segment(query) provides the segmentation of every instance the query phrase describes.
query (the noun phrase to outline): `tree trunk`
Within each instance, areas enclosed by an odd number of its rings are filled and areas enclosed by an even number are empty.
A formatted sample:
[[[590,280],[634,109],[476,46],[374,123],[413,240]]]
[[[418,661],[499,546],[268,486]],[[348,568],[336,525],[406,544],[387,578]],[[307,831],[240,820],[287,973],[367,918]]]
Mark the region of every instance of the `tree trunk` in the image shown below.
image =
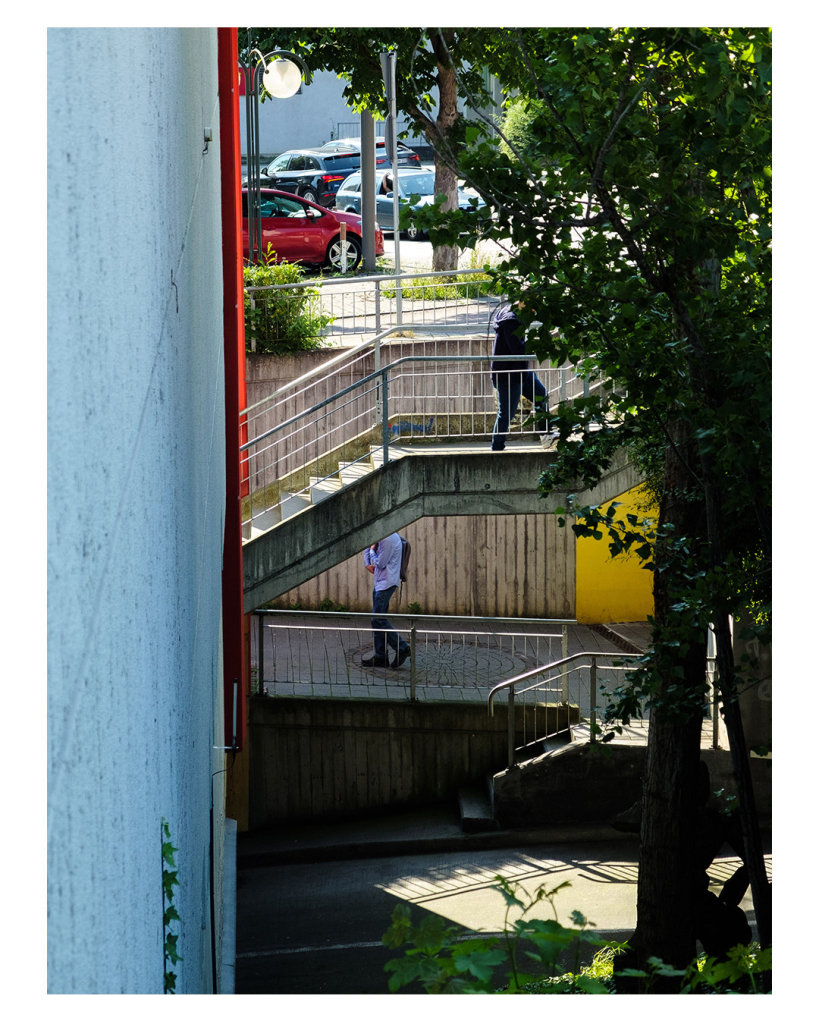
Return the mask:
[[[657,664],[661,674],[658,708],[652,709],[641,806],[640,853],[637,898],[637,928],[629,943],[631,951],[616,962],[615,972],[630,967],[645,969],[649,957],[656,957],[676,967],[685,967],[696,957],[694,919],[694,854],[702,720],[701,699],[706,667],[706,637],[671,662],[662,656]],[[682,461],[691,455],[683,422],[672,423],[669,432],[677,444],[677,453],[670,445],[666,453],[665,484],[659,524],[674,523],[674,537],[696,537],[702,528],[702,508],[685,497],[690,480]],[[668,569],[663,566],[663,549],[658,543],[654,576],[655,622],[659,637],[673,619],[673,555]],[[679,992],[679,979],[657,976],[651,983],[651,993]],[[630,979],[619,979],[619,991],[642,991],[642,985]],[[682,668],[682,676],[673,673]]]
[[[457,82],[455,68],[450,59],[447,47],[452,44],[454,37],[452,30],[443,30],[441,34],[431,33],[431,42],[438,64],[439,111],[436,121],[436,131],[438,138],[435,142],[435,195],[442,193],[447,197],[442,210],[457,209],[457,173],[441,158],[441,148],[446,153],[446,146],[440,146],[439,141],[447,144],[451,129],[459,119]],[[451,246],[435,246],[433,253],[433,271],[456,270],[458,266],[459,249],[457,245]]]
[[[717,674],[738,796],[739,817],[743,835],[745,862],[749,875],[760,941],[763,947],[770,946],[772,935],[772,912],[771,887],[768,881],[752,784],[749,758],[739,706],[728,613],[720,609],[715,616],[714,628],[716,641]],[[710,454],[700,453],[700,468],[705,504],[711,566],[717,570],[725,566],[725,551],[721,489]],[[724,399],[721,390],[716,386],[708,355],[684,306],[677,301],[676,312],[691,345],[689,360],[690,374],[706,405],[715,410],[720,408]],[[757,510],[763,535],[767,538],[764,519]],[[716,294],[716,284],[712,283],[712,293]]]

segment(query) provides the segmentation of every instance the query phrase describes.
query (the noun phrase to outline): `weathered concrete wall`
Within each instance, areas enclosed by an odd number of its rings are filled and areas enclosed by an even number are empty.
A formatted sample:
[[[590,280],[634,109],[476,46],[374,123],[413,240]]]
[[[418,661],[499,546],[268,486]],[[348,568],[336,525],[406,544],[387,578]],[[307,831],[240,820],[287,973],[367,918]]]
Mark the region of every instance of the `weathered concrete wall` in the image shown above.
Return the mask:
[[[485,705],[288,698],[252,698],[249,719],[250,781],[250,829],[290,820],[339,815],[391,806],[455,799],[459,785],[482,784],[487,773],[493,773],[506,763],[508,738],[506,710],[490,719]],[[518,708],[519,724],[522,730],[522,708]]]
[[[770,645],[762,645],[757,641],[746,641],[741,638],[739,624],[735,626],[733,646],[735,664],[744,681],[740,688],[740,711],[748,747],[766,746],[770,749],[772,742],[772,649]]]
[[[539,515],[504,516],[432,516],[417,520],[400,531],[412,543],[411,578],[391,600],[392,611],[405,610],[410,603],[418,603],[425,614],[450,614],[470,616],[508,616],[558,618],[574,618],[575,580],[574,564],[575,540],[571,530],[559,528],[555,516]],[[372,604],[372,577],[364,568],[360,552],[282,596],[276,606],[286,608],[296,603],[307,609],[317,609],[325,598],[355,611],[369,611]]]
[[[360,552],[370,543],[425,516],[475,516],[549,514],[558,506],[568,504],[568,488],[540,499],[533,484],[551,456],[543,452],[527,451],[502,456],[489,452],[469,452],[456,457],[426,452],[420,447],[418,453],[390,462],[353,485],[339,490],[314,506],[291,517],[244,545],[245,610],[249,612]],[[637,471],[621,451],[597,486],[589,489],[575,488],[577,503],[603,501],[624,492],[640,480]],[[509,565],[503,570],[511,575]]]
[[[571,822],[604,822],[629,809],[640,798],[647,747],[622,744],[594,745],[574,743],[555,753],[543,755],[528,765],[525,771],[517,769],[500,771],[494,778],[495,814],[502,825],[511,827],[532,824],[548,825]],[[705,749],[701,756],[709,770],[711,794],[723,789],[726,795],[736,793],[729,751]],[[751,765],[758,815],[761,823],[770,823],[772,802],[771,777],[772,764],[770,760],[751,758]]]

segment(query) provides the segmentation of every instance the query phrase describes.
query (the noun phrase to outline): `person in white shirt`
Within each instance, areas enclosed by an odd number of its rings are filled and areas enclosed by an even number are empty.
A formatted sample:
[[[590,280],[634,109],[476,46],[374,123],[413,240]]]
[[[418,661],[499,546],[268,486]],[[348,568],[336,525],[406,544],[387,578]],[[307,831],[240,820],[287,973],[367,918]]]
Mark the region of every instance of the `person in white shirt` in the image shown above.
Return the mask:
[[[374,575],[372,617],[374,656],[362,659],[361,665],[367,667],[400,667],[410,655],[410,645],[395,632],[390,622],[385,617],[392,595],[399,585],[402,550],[401,539],[396,532],[363,551],[364,566]],[[392,648],[396,653],[394,661],[390,664],[387,647]]]

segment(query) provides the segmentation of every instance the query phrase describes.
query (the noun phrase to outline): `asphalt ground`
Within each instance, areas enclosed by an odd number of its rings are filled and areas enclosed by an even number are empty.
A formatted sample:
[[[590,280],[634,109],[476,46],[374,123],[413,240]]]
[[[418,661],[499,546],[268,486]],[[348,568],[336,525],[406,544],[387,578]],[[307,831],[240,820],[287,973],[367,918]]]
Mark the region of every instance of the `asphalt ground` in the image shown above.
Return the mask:
[[[350,821],[309,824],[238,836],[236,994],[387,994],[389,976],[383,966],[399,954],[381,943],[396,904],[408,907],[416,924],[425,914],[434,914],[470,933],[498,934],[503,929],[506,904],[496,887],[498,874],[532,894],[542,885],[550,890],[564,882],[570,883],[554,897],[554,910],[542,903],[527,915],[572,926],[572,911],[579,911],[589,922],[588,926],[608,941],[626,941],[636,925],[637,837],[605,826],[486,833],[468,836],[461,833],[456,807],[437,806]],[[708,873],[716,892],[739,864],[727,847],[714,861]],[[749,891],[741,904],[754,927],[753,909]],[[580,946],[580,962],[589,962],[594,949]],[[770,834],[765,833],[766,857],[770,874]],[[406,995],[421,989],[401,989]]]

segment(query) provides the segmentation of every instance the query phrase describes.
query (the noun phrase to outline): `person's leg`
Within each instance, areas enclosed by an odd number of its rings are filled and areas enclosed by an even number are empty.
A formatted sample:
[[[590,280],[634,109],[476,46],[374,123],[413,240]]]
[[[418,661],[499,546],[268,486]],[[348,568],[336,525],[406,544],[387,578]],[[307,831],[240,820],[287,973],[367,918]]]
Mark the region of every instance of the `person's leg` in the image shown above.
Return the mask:
[[[376,659],[386,659],[388,655],[387,645],[398,651],[398,639],[389,620],[385,617],[391,597],[396,588],[394,586],[381,591],[374,591],[371,624],[373,631],[373,643]]]
[[[523,373],[522,386],[522,393],[533,405],[536,418],[536,430],[542,436],[548,433],[548,405],[546,388],[532,370]]]
[[[500,372],[496,375],[496,395],[498,407],[497,415],[493,430],[491,449],[497,451],[504,450],[510,422],[514,418],[521,395],[521,374],[517,372]]]

